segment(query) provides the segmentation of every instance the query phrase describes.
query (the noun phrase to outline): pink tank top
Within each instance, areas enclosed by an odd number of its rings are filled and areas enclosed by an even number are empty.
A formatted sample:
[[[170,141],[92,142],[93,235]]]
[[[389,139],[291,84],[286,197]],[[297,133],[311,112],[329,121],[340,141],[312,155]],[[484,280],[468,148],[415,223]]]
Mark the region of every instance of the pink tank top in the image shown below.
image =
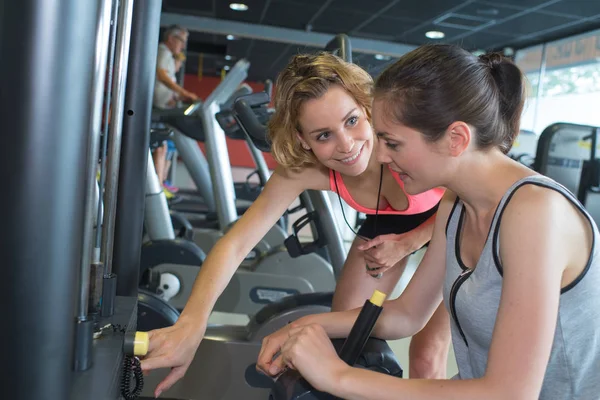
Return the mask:
[[[405,194],[408,202],[408,207],[404,210],[395,210],[389,205],[385,208],[379,210],[378,214],[408,215],[419,214],[429,210],[439,203],[444,194],[445,190],[441,188],[436,188],[417,195],[409,195],[404,190],[404,182],[400,179],[399,174],[390,169],[390,171]],[[330,170],[330,190],[337,193],[335,181],[337,180],[337,185],[339,189],[339,195],[347,204],[357,211],[366,214],[375,214],[377,210],[367,208],[362,206],[355,201],[350,194],[346,186],[340,173],[336,171]]]

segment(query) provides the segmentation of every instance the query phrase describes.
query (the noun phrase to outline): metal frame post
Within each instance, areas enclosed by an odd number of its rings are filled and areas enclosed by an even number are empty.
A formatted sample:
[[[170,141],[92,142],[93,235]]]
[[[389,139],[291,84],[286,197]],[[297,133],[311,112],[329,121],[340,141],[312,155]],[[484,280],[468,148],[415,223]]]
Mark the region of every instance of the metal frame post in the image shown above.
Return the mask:
[[[125,114],[123,124],[122,144],[120,158],[122,167],[119,172],[116,216],[113,254],[113,271],[118,276],[116,294],[122,296],[137,296],[139,280],[139,267],[143,230],[146,168],[148,155],[153,90],[155,79],[157,54],[159,39],[160,19],[162,0],[145,0],[134,2],[125,103]]]

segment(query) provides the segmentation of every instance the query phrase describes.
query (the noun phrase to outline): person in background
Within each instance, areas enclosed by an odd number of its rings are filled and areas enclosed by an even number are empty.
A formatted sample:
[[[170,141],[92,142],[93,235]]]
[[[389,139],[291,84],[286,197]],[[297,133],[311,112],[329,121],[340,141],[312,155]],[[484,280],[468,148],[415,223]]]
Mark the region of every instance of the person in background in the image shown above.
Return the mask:
[[[185,89],[176,82],[176,74],[186,56],[181,59],[182,52],[186,45],[189,34],[187,30],[181,27],[175,25],[167,28],[163,35],[162,41],[158,47],[156,77],[153,98],[153,107],[160,109],[167,109],[176,107],[178,101],[190,102],[194,102],[198,100],[197,95]],[[167,161],[169,150],[169,144],[165,142],[153,151],[153,160],[157,174],[161,183],[165,182],[168,169]],[[164,188],[167,199],[172,199],[174,196],[172,192]],[[175,145],[171,144],[171,156],[173,153]],[[176,67],[179,62],[179,68]]]
[[[171,193],[176,193],[180,190],[175,186],[167,179],[172,163],[176,151],[176,147],[173,141],[169,140],[166,141],[167,151],[166,149],[165,165],[163,170],[164,176],[158,176],[164,188],[167,191]],[[178,74],[182,66],[186,59],[185,53],[181,52],[174,55],[175,65],[175,73]],[[169,103],[169,107],[177,107],[180,98],[176,95],[174,95]]]

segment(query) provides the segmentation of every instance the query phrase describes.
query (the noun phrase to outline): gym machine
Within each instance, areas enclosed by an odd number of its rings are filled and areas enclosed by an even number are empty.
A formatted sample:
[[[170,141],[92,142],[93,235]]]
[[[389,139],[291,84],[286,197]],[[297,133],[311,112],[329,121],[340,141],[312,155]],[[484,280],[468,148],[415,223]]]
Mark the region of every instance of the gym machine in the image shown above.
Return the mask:
[[[544,129],[538,141],[535,161],[533,165],[534,170],[553,179],[571,191],[585,207],[596,222],[600,222],[600,164],[597,158],[599,127],[566,123],[555,123]]]
[[[2,301],[8,305],[5,315],[9,329],[2,330],[3,375],[11,379],[2,389],[3,398],[16,400],[92,399],[128,399],[137,393],[129,387],[133,355],[143,355],[143,336],[135,336],[137,299],[117,291],[115,297],[99,299],[98,292],[107,286],[104,278],[114,278],[114,274],[101,268],[99,282],[91,277],[98,248],[94,243],[94,229],[100,231],[99,220],[108,216],[96,202],[100,194],[96,177],[103,112],[102,101],[104,96],[106,72],[116,48],[115,97],[112,120],[118,120],[117,113],[127,77],[127,62],[141,58],[142,50],[137,40],[130,41],[130,30],[150,43],[158,38],[161,2],[152,0],[142,2],[102,0],[95,1],[63,0],[46,1],[26,0],[4,4],[0,16],[0,58],[20,61],[2,64],[2,108],[10,111],[10,118],[2,118],[3,131],[15,136],[0,160],[0,168],[8,172],[4,184],[10,195],[3,198],[2,213],[6,233],[1,251],[5,265],[6,290],[2,291]],[[18,41],[13,38],[16,31],[22,32]],[[129,67],[129,75],[141,73]],[[151,48],[143,55],[152,58]]]
[[[376,289],[371,298],[366,300],[347,338],[332,340],[340,359],[349,365],[397,377],[402,379],[403,371],[395,356],[385,341],[370,337],[377,320],[383,308],[383,302],[387,296]],[[287,370],[277,379],[268,400],[333,400],[338,398],[330,394],[316,390],[295,370]]]

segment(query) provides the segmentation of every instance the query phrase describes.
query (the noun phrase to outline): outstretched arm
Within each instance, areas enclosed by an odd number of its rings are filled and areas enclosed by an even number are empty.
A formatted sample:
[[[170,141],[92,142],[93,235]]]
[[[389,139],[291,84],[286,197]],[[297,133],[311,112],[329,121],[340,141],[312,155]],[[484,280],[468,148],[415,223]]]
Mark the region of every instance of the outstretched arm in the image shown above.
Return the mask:
[[[254,203],[234,225],[228,233],[220,239],[210,252],[202,266],[194,284],[191,295],[180,317],[174,326],[149,332],[150,346],[148,354],[142,362],[142,369],[147,370],[170,367],[174,369],[159,385],[155,393],[159,393],[167,389],[183,376],[190,364],[204,334],[209,316],[217,300],[228,284],[243,259],[275,223],[298,195],[307,188],[314,189],[315,182],[319,182],[318,171],[307,170],[303,173],[291,175],[279,168],[271,177]]]
[[[175,93],[183,98],[188,99],[195,102],[198,98],[194,93],[188,91],[171,79],[167,71],[161,68],[157,68],[156,73],[156,79],[162,83]]]

